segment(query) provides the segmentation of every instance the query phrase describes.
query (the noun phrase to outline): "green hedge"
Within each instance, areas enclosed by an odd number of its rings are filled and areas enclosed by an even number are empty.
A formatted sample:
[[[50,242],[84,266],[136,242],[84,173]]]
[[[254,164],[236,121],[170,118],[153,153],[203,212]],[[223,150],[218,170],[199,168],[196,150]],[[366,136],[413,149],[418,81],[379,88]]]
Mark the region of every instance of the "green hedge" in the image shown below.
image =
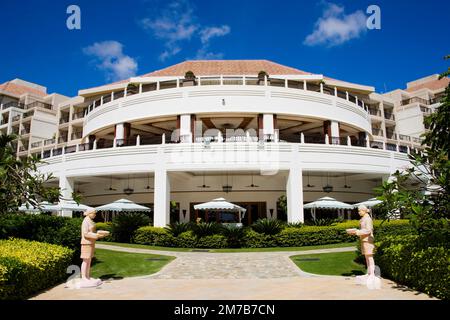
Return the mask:
[[[279,233],[275,235],[270,235],[263,233],[259,233],[249,228],[244,228],[244,236],[240,242],[242,247],[253,248],[276,247],[296,247],[351,242],[357,241],[357,237],[348,235],[345,230],[349,228],[353,228],[358,227],[359,221],[349,221],[331,226],[313,226],[289,227],[285,228]],[[140,244],[171,247],[197,248],[223,248],[228,246],[227,237],[220,234],[198,237],[191,231],[184,232],[175,237],[169,233],[166,229],[153,227],[141,227],[136,232],[134,236],[134,242]],[[407,220],[397,220],[388,222],[374,221],[375,234],[404,234],[412,231]]]
[[[71,263],[73,254],[73,250],[61,246],[20,239],[11,239],[9,240],[0,240],[0,300],[13,300],[24,299],[41,290],[48,288],[57,283],[67,278],[66,269]]]
[[[0,239],[19,238],[59,245],[67,247],[74,251],[73,258],[73,262],[79,262],[80,248],[81,228],[82,218],[72,218],[42,215],[18,214],[5,215],[0,217]]]
[[[375,262],[380,268],[382,276],[387,277],[399,283],[428,294],[446,300],[450,299],[450,257],[448,244],[437,244],[429,243],[426,239],[422,239],[419,235],[401,235],[399,236],[385,236],[381,240],[376,242],[377,250],[375,254]]]

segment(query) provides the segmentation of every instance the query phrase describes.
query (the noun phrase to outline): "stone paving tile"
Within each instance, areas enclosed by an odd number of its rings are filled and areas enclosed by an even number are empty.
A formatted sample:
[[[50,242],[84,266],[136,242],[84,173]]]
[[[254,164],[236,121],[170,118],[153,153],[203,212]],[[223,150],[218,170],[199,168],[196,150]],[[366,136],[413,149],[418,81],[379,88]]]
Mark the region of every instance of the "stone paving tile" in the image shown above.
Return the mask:
[[[289,259],[291,255],[354,251],[355,247],[301,251],[273,252],[208,253],[163,251],[129,248],[100,244],[96,247],[126,252],[146,253],[175,256],[175,260],[170,263],[157,273],[149,276],[127,278],[120,280],[107,281],[101,287],[93,289],[66,289],[63,284],[55,287],[32,298],[37,300],[82,299],[91,299],[94,294],[101,299],[115,300],[119,299],[176,300],[212,300],[216,299],[231,300],[257,300],[266,299],[270,300],[285,299],[318,299],[322,300],[337,299],[361,300],[396,299],[431,299],[427,295],[405,288],[400,287],[390,280],[382,279],[382,288],[378,290],[370,290],[366,287],[356,284],[353,277],[311,275],[302,271]]]

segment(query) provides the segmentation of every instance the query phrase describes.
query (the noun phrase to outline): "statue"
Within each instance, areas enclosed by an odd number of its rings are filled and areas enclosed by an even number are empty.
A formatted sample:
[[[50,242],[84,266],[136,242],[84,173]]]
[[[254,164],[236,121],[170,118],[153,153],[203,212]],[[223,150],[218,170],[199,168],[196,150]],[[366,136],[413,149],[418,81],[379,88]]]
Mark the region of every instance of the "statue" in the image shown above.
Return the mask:
[[[373,224],[372,219],[369,213],[369,209],[363,205],[358,206],[358,212],[361,217],[360,222],[360,229],[356,229],[354,228],[346,230],[348,234],[355,235],[360,237],[361,247],[361,252],[365,257],[367,269],[367,274],[362,276],[357,276],[356,279],[357,283],[361,284],[365,284],[371,289],[380,288],[381,282],[380,278],[376,277],[375,272],[374,251],[375,249],[373,231]]]
[[[95,209],[89,209],[84,212],[85,217],[82,223],[81,232],[81,256],[80,256],[83,261],[81,267],[81,277],[80,288],[93,287],[100,286],[103,282],[99,279],[95,279],[90,277],[90,270],[92,258],[94,257],[95,245],[96,240],[103,238],[109,235],[109,231],[98,230],[100,231],[96,232],[95,222],[92,220],[95,219],[96,213]]]

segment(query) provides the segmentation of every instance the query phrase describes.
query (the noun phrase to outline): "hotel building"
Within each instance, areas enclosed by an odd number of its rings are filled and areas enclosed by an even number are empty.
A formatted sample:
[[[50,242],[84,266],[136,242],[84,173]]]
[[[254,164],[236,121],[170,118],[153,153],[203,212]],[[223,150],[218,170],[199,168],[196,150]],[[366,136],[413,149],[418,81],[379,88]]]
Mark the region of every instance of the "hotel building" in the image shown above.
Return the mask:
[[[187,61],[131,79],[79,91],[79,95],[71,99],[57,95],[47,96],[41,87],[29,84],[40,103],[48,103],[52,108],[33,107],[35,122],[41,121],[41,114],[50,112],[53,120],[45,134],[37,131],[19,139],[18,156],[34,154],[46,162],[39,168],[42,173],[52,173],[65,199],[70,199],[73,191],[81,193],[85,205],[97,206],[122,198],[153,207],[154,226],[164,226],[172,221],[187,221],[196,219],[193,205],[221,197],[247,208],[243,223],[249,224],[263,217],[286,219],[291,222],[309,219],[311,214],[303,209],[303,204],[327,195],[350,204],[373,198],[373,189],[394,172],[409,165],[408,154],[412,149],[420,149],[420,134],[424,132],[423,117],[434,110],[448,83],[448,77],[439,81],[435,75],[408,83],[406,89],[378,95],[372,86],[356,84],[306,72],[265,60]],[[10,105],[8,100],[2,106],[2,132],[20,132],[23,128],[34,129],[34,121],[29,128],[24,121],[28,109]],[[287,213],[280,209],[278,198],[287,195]],[[18,124],[13,120],[20,115]]]

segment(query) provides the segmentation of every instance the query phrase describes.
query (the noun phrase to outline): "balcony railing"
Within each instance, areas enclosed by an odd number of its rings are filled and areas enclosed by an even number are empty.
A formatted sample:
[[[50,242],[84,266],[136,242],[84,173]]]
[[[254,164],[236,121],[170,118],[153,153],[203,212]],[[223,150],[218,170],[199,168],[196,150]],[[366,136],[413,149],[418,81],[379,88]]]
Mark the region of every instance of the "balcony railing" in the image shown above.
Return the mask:
[[[24,104],[19,102],[11,101],[13,102],[9,102],[5,104],[2,104],[1,106],[2,110],[3,110],[13,107],[21,109],[24,109]]]
[[[70,119],[69,120],[69,116],[68,114],[60,117],[59,124],[61,124],[68,123]]]
[[[431,114],[432,112],[432,111],[429,107],[421,106],[420,107],[421,112],[427,115]]]
[[[52,139],[48,139],[44,140],[44,146],[51,145],[55,144],[56,140],[54,138]]]
[[[30,133],[30,128],[24,128],[20,131],[21,135],[25,135]]]
[[[74,140],[81,139],[82,137],[82,132],[73,132],[71,136],[71,139]]]
[[[63,136],[60,136],[58,139],[58,143],[66,143],[67,141],[67,137],[68,139],[67,135]]]
[[[372,128],[372,134],[378,136],[383,136],[383,130],[376,128]]]
[[[37,141],[39,142],[35,142],[31,143],[31,148],[37,148],[42,146],[42,141]]]
[[[26,109],[31,109],[36,107],[40,108],[49,109],[47,110],[52,110],[52,105],[45,103],[37,101],[26,105],[25,108]]]
[[[20,115],[15,115],[17,116],[12,117],[12,122],[14,122],[20,120],[21,115],[20,117]]]
[[[395,132],[387,131],[386,132],[386,138],[389,139],[393,140],[397,140],[397,134]]]
[[[257,77],[245,76],[204,76],[193,79],[177,79],[144,84],[146,83],[139,84],[137,88],[133,88],[131,93],[135,94],[153,91],[192,86],[202,86],[217,85],[226,86],[230,85],[255,86],[253,85],[262,86],[280,87],[317,92],[341,98],[353,103],[367,112],[368,110],[362,99],[348,92],[339,90],[334,87],[327,86],[316,81],[316,83],[300,80],[295,80],[279,79],[275,77],[266,78],[262,79]],[[93,101],[87,108],[86,115],[100,106],[104,104],[130,95],[126,89],[116,91],[103,96]]]
[[[73,113],[72,118],[72,120],[83,119],[85,115],[85,111],[84,110],[79,112]]]
[[[393,113],[389,112],[385,112],[384,115],[384,116],[386,120],[390,120],[395,121],[395,117]]]
[[[310,144],[319,144],[323,145],[327,144],[331,146],[335,145],[353,147],[367,147],[367,139],[359,139],[354,136],[348,137],[333,137],[327,141],[327,136],[319,135],[280,135],[280,140],[271,142],[260,140],[259,143],[257,137],[240,136],[233,139],[223,139],[221,136],[217,137],[199,137],[195,139],[196,143],[202,144],[206,147],[214,143],[257,143],[280,144],[287,143]],[[66,153],[84,152],[89,150],[106,149],[118,147],[128,147],[146,145],[158,145],[172,143],[177,143],[170,141],[166,141],[164,136],[150,136],[136,137],[128,139],[109,140],[103,139],[93,142],[69,146],[61,147],[43,151],[43,158],[48,158],[52,156],[57,156]],[[406,153],[410,152],[408,146],[391,143],[385,143],[377,141],[370,141],[370,148],[379,149],[397,152]]]
[[[369,108],[368,110],[369,110],[370,115],[381,117],[381,112],[380,110],[372,109]]]

